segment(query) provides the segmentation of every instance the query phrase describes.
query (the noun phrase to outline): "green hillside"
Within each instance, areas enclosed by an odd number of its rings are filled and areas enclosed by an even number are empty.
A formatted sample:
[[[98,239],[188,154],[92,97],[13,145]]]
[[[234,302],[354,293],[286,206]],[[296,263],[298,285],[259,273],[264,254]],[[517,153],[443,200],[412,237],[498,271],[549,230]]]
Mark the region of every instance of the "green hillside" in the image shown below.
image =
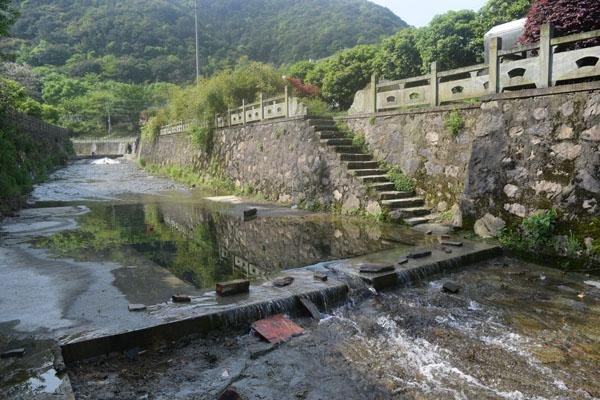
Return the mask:
[[[55,65],[72,77],[80,77],[90,73],[97,73],[107,78],[125,82],[139,82],[161,81],[182,82],[191,80],[195,74],[193,0],[26,0],[14,2],[22,14],[11,31],[13,38],[2,41],[0,52],[11,53],[20,62],[25,62],[33,66]],[[395,33],[407,24],[389,10],[364,0],[198,0],[200,27],[200,54],[203,73],[207,75],[235,63],[241,57],[282,65],[305,59],[318,59],[328,56],[341,49],[359,44],[376,43],[383,36]]]

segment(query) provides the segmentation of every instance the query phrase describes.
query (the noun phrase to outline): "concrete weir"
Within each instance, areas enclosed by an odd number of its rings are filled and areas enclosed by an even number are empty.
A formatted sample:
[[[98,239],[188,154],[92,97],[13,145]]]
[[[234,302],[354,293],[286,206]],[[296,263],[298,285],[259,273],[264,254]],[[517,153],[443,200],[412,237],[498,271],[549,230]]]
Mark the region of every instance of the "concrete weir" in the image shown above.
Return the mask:
[[[276,287],[270,283],[250,287],[250,293],[221,299],[213,292],[192,298],[192,302],[185,304],[165,303],[148,307],[145,313],[147,317],[145,325],[125,329],[123,325],[113,331],[97,331],[73,338],[63,340],[61,346],[64,359],[68,363],[112,352],[147,346],[160,341],[177,339],[194,333],[203,333],[223,327],[248,327],[251,322],[278,313],[302,314],[306,312],[300,299],[307,298],[327,313],[330,307],[345,301],[351,282],[359,279],[378,290],[417,281],[436,274],[450,271],[502,254],[499,246],[465,241],[464,246],[453,248],[451,252],[441,246],[432,245],[424,247],[431,255],[398,264],[409,252],[405,248],[376,253],[361,257],[322,263],[312,266],[285,271],[281,274],[295,278],[293,284],[285,287]],[[386,263],[395,265],[394,271],[376,274],[361,273],[359,267],[365,263]],[[327,273],[329,277],[325,282],[315,278],[317,274]]]

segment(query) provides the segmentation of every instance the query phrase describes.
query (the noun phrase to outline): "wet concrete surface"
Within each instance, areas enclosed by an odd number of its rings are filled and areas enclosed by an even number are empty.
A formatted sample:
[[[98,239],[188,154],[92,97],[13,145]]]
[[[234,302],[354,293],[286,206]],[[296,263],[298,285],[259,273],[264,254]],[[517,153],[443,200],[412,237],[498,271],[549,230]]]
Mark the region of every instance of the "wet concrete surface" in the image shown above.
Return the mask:
[[[161,399],[214,399],[225,387],[234,387],[246,399],[591,399],[600,398],[598,363],[600,359],[600,289],[582,283],[586,277],[545,268],[511,259],[498,259],[480,263],[471,268],[400,289],[373,294],[364,288],[355,287],[348,303],[333,310],[319,322],[301,318],[294,320],[306,330],[305,334],[277,347],[269,347],[245,331],[215,333],[209,336],[168,343],[149,349],[133,361],[119,354],[74,365],[71,373],[75,393],[81,399],[138,398]],[[444,293],[441,286],[450,279],[461,287],[458,294]]]

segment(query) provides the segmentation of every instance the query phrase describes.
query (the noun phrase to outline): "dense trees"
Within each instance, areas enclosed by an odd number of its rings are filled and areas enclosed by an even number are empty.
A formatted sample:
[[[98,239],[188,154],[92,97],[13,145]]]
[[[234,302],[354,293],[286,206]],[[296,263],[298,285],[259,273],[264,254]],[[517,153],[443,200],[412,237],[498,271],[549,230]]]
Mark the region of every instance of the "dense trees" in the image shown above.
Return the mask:
[[[16,11],[12,5],[12,0],[0,0],[0,37],[8,35],[9,29],[14,22],[17,15]]]
[[[193,0],[108,0],[104,1],[70,0],[27,0],[20,3],[21,16],[12,30],[15,39],[2,47],[11,49],[19,61],[35,66],[50,65],[61,67],[61,71],[73,77],[83,77],[87,73],[98,73],[104,78],[130,83],[138,83],[156,81],[185,82],[193,79],[195,72],[193,8]],[[325,57],[339,50],[359,44],[373,43],[407,25],[388,10],[364,0],[305,0],[301,2],[293,0],[198,0],[200,24],[200,46],[202,74],[209,75],[235,64],[241,56],[278,65],[304,59],[316,59]],[[9,4],[11,0],[2,0],[1,4]]]
[[[600,29],[600,1],[596,0],[536,0],[528,13],[528,19],[525,33],[522,39],[524,43],[538,42],[540,34],[540,25],[547,23],[552,23],[555,28],[555,34],[559,36],[567,35],[579,32]]]

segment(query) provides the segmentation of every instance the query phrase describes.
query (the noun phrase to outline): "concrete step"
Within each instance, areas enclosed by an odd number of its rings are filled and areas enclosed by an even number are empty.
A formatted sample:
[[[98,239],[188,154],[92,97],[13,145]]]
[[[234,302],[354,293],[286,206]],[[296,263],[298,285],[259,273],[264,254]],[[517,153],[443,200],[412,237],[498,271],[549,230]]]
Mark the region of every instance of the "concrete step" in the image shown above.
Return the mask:
[[[359,148],[351,145],[343,145],[341,146],[335,146],[334,148],[337,153],[352,154],[361,154],[363,150]]]
[[[379,195],[379,200],[388,200],[401,199],[406,198],[415,197],[415,192],[413,191],[406,192],[394,191],[388,191],[384,192],[380,192]]]
[[[309,119],[308,122],[310,126],[334,126],[336,125],[334,120],[329,118],[317,118],[313,119]]]
[[[347,167],[350,170],[373,169],[375,169],[379,168],[379,162],[375,161],[364,161],[362,162],[348,162]]]
[[[428,223],[433,220],[434,217],[431,215],[427,215],[429,216],[417,217],[403,219],[405,223],[410,226],[414,226],[423,224]]]
[[[341,161],[368,161],[372,160],[372,156],[368,154],[347,153],[344,153],[340,154]]]
[[[395,211],[399,211],[402,216],[403,219],[419,217],[427,216],[431,214],[431,210],[429,208],[423,207],[407,207],[409,208],[404,208],[398,209]]]
[[[382,183],[373,183],[369,184],[369,187],[377,191],[382,192],[391,191],[395,189],[395,187],[394,183],[390,182],[384,182]]]
[[[356,169],[351,171],[353,175],[361,177],[361,176],[378,175],[385,175],[385,171],[384,171],[380,169]]]
[[[315,132],[332,131],[339,131],[339,129],[334,125],[316,125],[312,127],[317,131]]]
[[[388,200],[381,200],[381,204],[389,209],[393,210],[398,209],[414,207],[420,207],[424,206],[424,199],[420,197],[411,197],[407,198]]]
[[[332,138],[328,139],[322,139],[321,142],[323,144],[333,146],[352,146],[352,139],[346,138]]]
[[[345,134],[341,132],[337,131],[325,130],[327,131],[321,131],[319,132],[321,139],[331,139],[342,138],[346,138]]]
[[[389,182],[389,180],[388,176],[384,174],[379,174],[381,175],[372,175],[358,177],[364,182],[362,183],[384,183]]]

